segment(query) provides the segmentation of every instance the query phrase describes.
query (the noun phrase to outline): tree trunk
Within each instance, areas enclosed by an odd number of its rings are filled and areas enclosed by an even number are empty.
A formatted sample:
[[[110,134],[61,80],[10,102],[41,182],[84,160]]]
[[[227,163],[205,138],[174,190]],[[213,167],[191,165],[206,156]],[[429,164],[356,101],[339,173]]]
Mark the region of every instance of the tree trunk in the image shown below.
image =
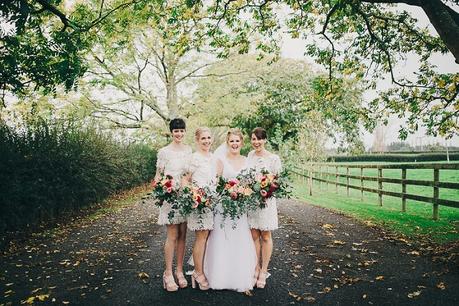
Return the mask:
[[[459,14],[450,8],[439,0],[423,0],[421,3],[421,7],[427,15],[430,21],[438,33],[440,37],[447,47],[451,52],[455,58],[455,62],[459,64]]]

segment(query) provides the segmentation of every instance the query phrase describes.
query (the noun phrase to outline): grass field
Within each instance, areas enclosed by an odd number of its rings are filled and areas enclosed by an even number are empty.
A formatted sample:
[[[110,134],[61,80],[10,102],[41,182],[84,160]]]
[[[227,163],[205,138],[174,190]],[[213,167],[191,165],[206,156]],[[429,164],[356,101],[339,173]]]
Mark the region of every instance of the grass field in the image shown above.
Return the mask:
[[[326,184],[315,182],[313,186],[313,195],[309,196],[307,184],[300,179],[294,179],[294,197],[312,204],[332,209],[357,218],[361,220],[381,225],[397,233],[406,235],[412,239],[429,238],[437,242],[443,243],[459,239],[459,209],[442,206],[439,209],[439,221],[432,220],[432,205],[428,203],[406,200],[407,212],[401,212],[401,198],[383,196],[383,206],[379,207],[377,194],[365,192],[362,202],[360,191],[351,189],[349,197],[346,196],[346,187],[339,187],[336,194],[334,185],[329,184],[327,189]],[[433,180],[433,170],[425,169],[408,169],[407,174],[407,179],[428,180]],[[440,181],[449,182],[459,182],[459,170],[440,170]],[[433,188],[421,186],[407,186],[407,193],[432,197]],[[459,201],[459,190],[447,189],[440,189],[440,198]],[[382,171],[384,177],[401,178],[401,170],[395,169],[386,169]],[[384,183],[382,189],[401,192],[401,185]],[[364,176],[377,176],[377,169],[364,169]],[[365,187],[377,188],[377,182],[365,181]],[[350,174],[360,175],[360,169],[350,169]],[[360,180],[350,179],[350,184],[360,186]],[[345,183],[346,178],[340,178],[340,182]],[[340,169],[340,173],[345,173],[346,169]],[[334,181],[335,177],[328,179]],[[330,168],[329,172],[335,169]]]

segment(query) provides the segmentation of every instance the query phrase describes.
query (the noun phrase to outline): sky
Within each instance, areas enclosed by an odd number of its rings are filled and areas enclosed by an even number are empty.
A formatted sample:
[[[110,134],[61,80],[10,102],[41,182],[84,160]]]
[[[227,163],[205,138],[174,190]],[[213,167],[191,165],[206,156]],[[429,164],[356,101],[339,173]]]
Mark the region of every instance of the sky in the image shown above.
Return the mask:
[[[306,42],[302,39],[292,39],[287,35],[283,35],[283,43],[281,47],[281,53],[282,57],[304,60],[313,63],[313,58],[304,55]],[[459,146],[459,137],[456,136],[446,142],[445,138],[435,137],[425,135],[426,129],[420,128],[415,134],[409,135],[406,141],[413,146],[434,144],[438,142],[443,145],[454,146]],[[438,67],[440,71],[452,73],[459,72],[459,65],[455,63],[454,58],[451,54],[442,55],[436,54],[432,56],[432,60]],[[401,141],[398,138],[398,131],[402,122],[401,120],[395,117],[391,117],[387,126],[384,127],[386,139],[385,140],[386,145],[396,141]],[[399,8],[403,8],[412,14],[419,21],[419,25],[423,27],[428,27],[430,31],[435,32],[424,12],[419,8],[406,5],[399,5]],[[415,72],[419,63],[416,58],[409,58],[404,62],[399,63],[398,70],[404,72],[399,74],[400,77],[411,74]],[[371,147],[374,139],[374,135],[368,132],[363,132],[363,140],[366,148]],[[375,98],[377,94],[375,91],[366,91],[363,96],[364,100],[368,102]],[[378,85],[379,88],[384,89],[392,85],[388,82],[381,81]],[[333,147],[331,143],[327,146]]]

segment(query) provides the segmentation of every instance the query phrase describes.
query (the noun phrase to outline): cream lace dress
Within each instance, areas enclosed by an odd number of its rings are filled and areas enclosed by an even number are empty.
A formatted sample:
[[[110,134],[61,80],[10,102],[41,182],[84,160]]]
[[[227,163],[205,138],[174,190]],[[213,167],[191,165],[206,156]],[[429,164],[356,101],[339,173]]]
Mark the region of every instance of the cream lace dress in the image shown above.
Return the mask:
[[[215,191],[216,185],[216,160],[212,154],[205,156],[198,152],[193,153],[187,170],[191,175],[191,179],[193,184],[199,187],[209,187],[210,190]],[[187,216],[187,225],[188,229],[193,231],[198,230],[213,230],[213,211],[209,209],[208,212],[200,214],[194,212]]]
[[[266,231],[270,230],[274,230],[278,228],[278,216],[276,200],[273,196],[267,200],[266,207],[257,209],[253,211],[249,211],[248,216],[248,221],[250,228]],[[271,173],[276,174],[280,173],[282,169],[281,161],[278,155],[270,153],[269,155],[262,157],[256,155],[255,151],[251,151],[248,155],[247,161],[248,163],[248,167],[255,169],[259,173],[264,169]]]
[[[159,171],[165,175],[171,175],[174,179],[177,189],[180,185],[181,179],[183,174],[187,168],[188,162],[192,153],[191,147],[187,146],[185,150],[181,151],[176,151],[170,148],[170,145],[162,148],[158,151],[157,158],[157,164],[156,166]],[[187,221],[185,219],[177,210],[174,213],[174,217],[170,221],[168,217],[169,214],[173,209],[170,203],[164,202],[160,209],[158,220],[157,224],[161,225],[172,224],[179,224]]]

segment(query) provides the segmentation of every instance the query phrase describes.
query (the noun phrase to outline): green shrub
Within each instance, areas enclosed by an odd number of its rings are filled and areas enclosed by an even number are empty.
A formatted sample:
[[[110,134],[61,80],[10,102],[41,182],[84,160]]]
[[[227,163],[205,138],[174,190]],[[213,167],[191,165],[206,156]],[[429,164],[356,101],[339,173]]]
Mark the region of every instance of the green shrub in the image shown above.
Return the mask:
[[[12,129],[0,123],[0,232],[12,230],[50,220],[102,200],[114,192],[130,188],[152,179],[155,169],[156,152],[145,145],[125,145],[113,140],[109,135],[104,135],[91,128],[81,129],[71,124],[52,124],[41,122],[33,126],[29,126],[20,131]]]

